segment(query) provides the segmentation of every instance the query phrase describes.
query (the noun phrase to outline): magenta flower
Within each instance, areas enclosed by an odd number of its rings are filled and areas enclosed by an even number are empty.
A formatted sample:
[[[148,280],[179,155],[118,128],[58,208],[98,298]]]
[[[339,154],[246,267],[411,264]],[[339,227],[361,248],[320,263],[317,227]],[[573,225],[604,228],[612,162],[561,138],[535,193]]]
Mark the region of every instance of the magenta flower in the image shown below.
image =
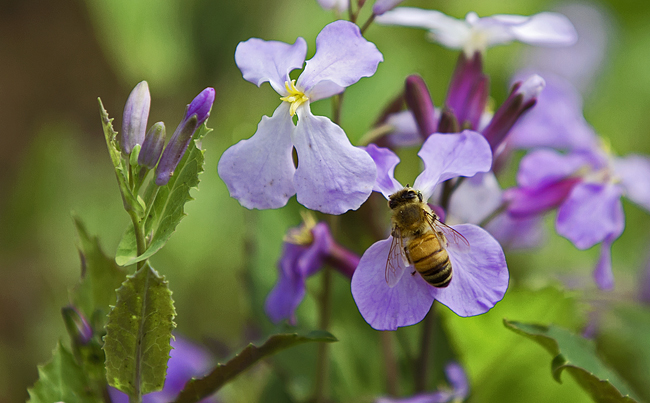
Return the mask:
[[[554,208],[558,208],[556,227],[557,233],[569,239],[578,249],[587,249],[601,243],[600,257],[594,272],[594,277],[598,286],[603,289],[611,289],[614,285],[613,275],[611,269],[611,244],[622,234],[625,224],[621,196],[625,195],[632,201],[650,211],[650,158],[638,155],[633,155],[622,158],[610,156],[600,149],[577,151],[565,154],[549,149],[541,149],[530,153],[522,159],[517,177],[518,187],[507,190],[504,196],[509,203],[507,212],[513,217],[529,217],[542,214]]]
[[[406,398],[393,398],[383,397],[376,400],[375,403],[459,403],[465,400],[469,394],[469,385],[467,377],[463,368],[457,362],[450,362],[445,367],[445,373],[451,388],[444,388],[432,393],[422,393]]]
[[[468,13],[464,21],[446,15],[438,11],[407,7],[399,7],[376,18],[377,23],[389,25],[397,25],[422,28],[429,30],[429,39],[452,49],[462,49],[469,58],[476,52],[484,52],[488,47],[518,41],[528,44],[546,46],[567,46],[573,44],[577,39],[576,31],[570,21],[564,16],[558,13],[544,12],[530,16],[508,15],[496,15],[480,18],[473,12]]]
[[[206,375],[210,369],[212,360],[208,351],[201,347],[179,336],[175,336],[171,341],[172,349],[170,353],[170,358],[168,362],[167,375],[164,386],[162,390],[144,395],[142,399],[143,403],[166,403],[174,400],[178,394],[182,391],[186,383],[193,377],[200,377]],[[113,403],[125,403],[129,402],[128,396],[114,388],[109,387],[109,394]],[[217,399],[212,396],[201,401],[203,403],[210,403],[217,402]]]
[[[376,46],[362,37],[357,25],[344,21],[336,21],[323,28],[316,40],[317,50],[297,80],[291,80],[288,73],[303,66],[307,49],[304,38],[298,38],[293,45],[253,38],[239,44],[235,54],[235,60],[245,79],[259,86],[267,80],[283,101],[271,117],[263,117],[255,134],[250,139],[241,141],[227,150],[222,156],[218,168],[219,174],[226,184],[232,196],[245,207],[262,209],[283,207],[295,193],[299,202],[310,209],[332,214],[340,214],[351,209],[357,209],[370,195],[376,174],[376,169],[372,160],[363,150],[352,146],[343,129],[325,117],[312,115],[309,103],[343,92],[346,87],[365,77],[373,75],[383,58]],[[294,166],[292,155],[294,147],[298,156],[298,168]],[[299,117],[296,125],[291,118],[295,115]]]
[[[485,313],[503,298],[508,285],[509,275],[501,246],[488,232],[472,223],[452,226],[472,245],[468,252],[450,242],[446,249],[453,267],[453,279],[446,288],[437,288],[430,285],[418,274],[411,275],[411,270],[407,270],[402,259],[397,259],[397,267],[390,285],[386,282],[385,269],[393,237],[376,242],[364,253],[352,279],[352,294],[362,316],[376,330],[394,330],[398,327],[411,325],[421,321],[429,310],[434,300],[438,300],[460,316],[471,316]],[[465,130],[462,134],[433,134],[425,142],[418,154],[425,164],[425,169],[417,178],[413,186],[427,200],[433,195],[436,185],[446,180],[460,176],[470,177],[479,172],[489,172],[492,160],[489,144],[481,134]],[[393,172],[400,159],[390,150],[370,145],[367,150],[377,164],[378,176],[374,189],[387,197],[404,187],[394,179]]]
[[[310,215],[305,215],[304,224],[299,227],[290,229],[285,239],[282,255],[278,264],[279,277],[275,286],[267,298],[265,306],[266,313],[273,322],[277,323],[287,319],[291,324],[296,325],[295,311],[304,298],[306,291],[306,279],[315,274],[327,263],[350,279],[359,262],[359,257],[336,243],[333,238],[326,223],[318,222]]]

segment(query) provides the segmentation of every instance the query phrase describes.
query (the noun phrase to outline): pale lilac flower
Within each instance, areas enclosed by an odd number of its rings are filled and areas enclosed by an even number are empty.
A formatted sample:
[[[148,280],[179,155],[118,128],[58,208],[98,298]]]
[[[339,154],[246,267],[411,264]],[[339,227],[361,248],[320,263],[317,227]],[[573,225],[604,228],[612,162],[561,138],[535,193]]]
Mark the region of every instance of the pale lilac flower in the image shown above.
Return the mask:
[[[469,384],[464,370],[457,362],[450,362],[445,367],[445,372],[450,388],[441,388],[437,391],[432,393],[422,393],[406,398],[396,398],[382,397],[376,400],[375,403],[459,403],[465,400],[469,394]]]
[[[429,39],[452,49],[462,49],[468,58],[476,52],[484,52],[488,47],[518,41],[529,44],[544,46],[567,46],[573,44],[578,38],[572,23],[564,16],[558,13],[544,12],[530,16],[508,15],[496,15],[480,18],[473,12],[468,13],[463,21],[446,15],[438,11],[406,7],[400,7],[375,18],[378,23],[389,25],[397,25],[422,28],[429,30]]]
[[[305,215],[303,225],[289,230],[283,245],[283,252],[278,265],[279,276],[275,286],[267,298],[265,306],[266,313],[272,321],[277,323],[287,319],[291,324],[296,325],[295,310],[304,298],[306,290],[306,279],[319,271],[327,263],[350,279],[359,261],[359,256],[337,244],[333,238],[326,223],[317,221],[310,215]]]
[[[121,139],[120,144],[124,153],[130,155],[134,147],[143,143],[145,136],[151,100],[148,84],[145,80],[136,85],[130,94],[125,105],[123,116]]]
[[[434,300],[438,300],[460,316],[471,316],[485,313],[501,300],[508,286],[508,272],[502,248],[492,236],[480,227],[471,224],[453,225],[455,230],[465,237],[471,246],[469,253],[450,242],[447,249],[453,268],[453,279],[447,288],[435,288],[424,281],[419,274],[412,275],[411,270],[407,270],[402,260],[398,259],[398,267],[391,279],[391,286],[387,282],[385,276],[386,263],[393,237],[376,242],[364,253],[352,279],[352,294],[363,318],[376,330],[394,330],[398,327],[411,325],[421,321],[429,310]],[[460,176],[472,176],[479,172],[489,172],[492,158],[488,142],[477,132],[465,131],[460,134],[433,134],[426,141],[418,154],[425,164],[425,170],[416,178],[413,188],[421,192],[424,201],[433,195],[435,187],[443,181]],[[378,176],[374,189],[387,197],[404,187],[392,176],[399,158],[388,149],[379,148],[371,144],[367,150],[377,164]]]
[[[363,150],[352,146],[343,129],[325,117],[312,115],[309,103],[343,92],[346,87],[365,77],[373,75],[383,58],[376,46],[362,37],[356,25],[346,21],[336,21],[324,27],[316,40],[317,50],[315,56],[307,62],[305,69],[297,80],[291,80],[288,73],[303,66],[307,49],[304,38],[298,38],[293,45],[253,38],[238,45],[235,55],[236,62],[246,80],[258,85],[268,81],[283,101],[270,118],[263,117],[255,134],[250,139],[241,141],[227,150],[220,159],[218,170],[232,196],[245,207],[262,209],[283,207],[295,193],[299,202],[308,208],[331,214],[340,214],[351,209],[357,209],[370,195],[376,174],[376,169],[372,160]],[[292,155],[294,147],[298,157],[298,168],[294,166]],[[296,125],[292,118],[294,114],[299,117]]]
[[[391,10],[404,1],[405,0],[376,0],[373,6],[372,11],[374,15],[378,16],[383,14]]]
[[[317,0],[319,4],[323,9],[328,10],[335,10],[339,12],[344,12],[348,10],[350,0]]]
[[[167,403],[174,400],[183,389],[186,383],[193,377],[201,377],[207,374],[211,367],[211,357],[208,351],[202,347],[191,342],[179,336],[175,336],[171,342],[172,349],[170,353],[170,357],[167,367],[167,374],[163,389],[160,391],[147,394],[142,397],[143,403]],[[125,403],[129,402],[128,396],[124,393],[114,388],[109,387],[109,394],[113,403]],[[218,401],[215,397],[211,397],[201,400],[202,403],[213,403]]]
[[[508,213],[513,216],[522,217],[529,217],[541,214],[558,207],[556,226],[557,233],[569,239],[578,249],[587,249],[599,244],[601,245],[600,257],[594,272],[594,277],[598,286],[603,289],[611,289],[614,285],[611,267],[611,245],[622,233],[625,225],[622,204],[620,198],[624,195],[650,212],[650,158],[638,155],[633,155],[621,158],[611,156],[600,149],[577,151],[565,154],[549,149],[541,149],[530,153],[522,159],[517,177],[518,187],[507,190],[504,197],[509,202]]]

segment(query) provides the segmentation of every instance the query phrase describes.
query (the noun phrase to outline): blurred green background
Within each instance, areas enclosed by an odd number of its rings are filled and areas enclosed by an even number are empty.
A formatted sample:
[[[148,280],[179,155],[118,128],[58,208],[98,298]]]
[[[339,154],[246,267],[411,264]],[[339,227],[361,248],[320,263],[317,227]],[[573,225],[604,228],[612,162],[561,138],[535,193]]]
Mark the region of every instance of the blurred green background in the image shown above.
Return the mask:
[[[187,215],[168,244],[151,262],[168,279],[176,301],[178,333],[210,346],[220,359],[277,329],[264,316],[263,303],[274,282],[284,231],[300,223],[299,206],[293,199],[286,208],[274,211],[247,211],[229,196],[215,169],[221,153],[232,144],[253,134],[262,115],[271,115],[279,98],[265,83],[260,89],[243,80],[233,60],[236,44],[253,36],[293,43],[298,35],[306,38],[313,56],[315,36],[335,15],[321,9],[315,0],[3,0],[0,4],[0,119],[3,123],[0,186],[0,403],[26,400],[26,390],[37,378],[36,364],[47,361],[58,339],[67,340],[59,309],[68,303],[67,290],[78,281],[80,266],[71,212],[75,212],[100,239],[106,253],[112,255],[129,220],[123,209],[103,138],[96,99],[100,96],[119,131],[124,103],[134,84],[147,79],[153,97],[149,124],[163,119],[170,129],[181,120],[185,105],[207,85],[218,91],[209,124],[214,130],[204,142],[207,165],[194,201],[186,206]],[[597,292],[589,277],[599,250],[579,251],[552,232],[553,215],[548,217],[549,237],[543,249],[507,254],[512,278],[507,296],[488,314],[474,318],[459,318],[440,305],[439,323],[450,337],[435,359],[439,368],[453,351],[469,372],[474,402],[577,402],[590,400],[568,375],[560,386],[550,377],[550,356],[539,346],[503,328],[501,318],[558,324],[579,332],[595,307],[603,312],[598,345],[606,360],[619,370],[643,397],[649,400],[650,345],[642,330],[650,328],[650,312],[634,302],[648,258],[650,218],[637,207],[626,202],[627,230],[612,248],[617,289],[609,293]],[[585,117],[620,155],[634,152],[650,154],[650,2],[610,0],[592,3],[608,16],[608,49],[602,69],[585,99]],[[399,93],[407,74],[423,75],[438,107],[442,102],[458,54],[425,41],[422,30],[372,25],[365,36],[381,50],[385,58],[374,77],[363,79],[346,92],[342,125],[354,144],[369,128],[383,106]],[[333,401],[368,401],[387,392],[381,348],[382,337],[362,320],[351,297],[347,280],[336,274],[335,279],[335,308],[330,331],[341,340],[331,347]],[[311,394],[315,346],[306,346],[262,364],[220,392],[226,402],[305,400]],[[499,13],[529,14],[552,9],[559,3],[541,0],[407,0],[403,5],[437,9],[459,18],[472,10],[483,16]],[[496,106],[502,102],[525,45],[515,44],[489,50],[485,64]],[[340,242],[360,253],[375,240],[363,230],[363,213],[350,213],[339,230]],[[315,298],[320,282],[314,278],[307,283],[311,292],[298,311],[299,329],[316,328]],[[418,326],[401,330],[387,341],[398,352],[417,346]],[[415,151],[404,151],[397,176],[409,182],[416,171]],[[322,100],[311,107],[315,114],[331,115],[331,103]],[[413,384],[406,380],[398,389],[402,395],[412,392]],[[431,379],[432,389],[445,379],[438,370]],[[502,184],[513,185],[514,167]],[[562,284],[580,285],[572,291]]]

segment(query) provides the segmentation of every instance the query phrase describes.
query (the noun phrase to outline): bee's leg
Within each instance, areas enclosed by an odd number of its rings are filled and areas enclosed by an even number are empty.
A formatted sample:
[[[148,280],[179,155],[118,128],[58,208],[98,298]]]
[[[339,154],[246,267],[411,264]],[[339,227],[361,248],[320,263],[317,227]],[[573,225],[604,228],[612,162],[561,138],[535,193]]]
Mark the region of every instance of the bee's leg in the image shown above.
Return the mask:
[[[416,271],[413,271],[412,274],[412,276],[416,274]]]

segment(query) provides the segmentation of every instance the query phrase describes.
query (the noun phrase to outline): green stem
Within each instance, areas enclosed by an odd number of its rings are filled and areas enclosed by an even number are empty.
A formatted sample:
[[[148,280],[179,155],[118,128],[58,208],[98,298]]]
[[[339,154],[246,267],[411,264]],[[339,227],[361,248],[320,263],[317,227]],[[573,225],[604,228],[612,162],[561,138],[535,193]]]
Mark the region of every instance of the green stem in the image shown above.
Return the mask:
[[[479,226],[484,228],[484,227],[488,224],[494,219],[506,210],[508,206],[508,202],[504,202],[478,224]]]
[[[364,24],[361,28],[360,31],[363,36],[364,33],[375,19],[376,15],[373,13]]]
[[[385,331],[380,334],[381,347],[385,364],[387,392],[390,396],[397,396],[398,392],[398,367],[393,345],[394,332]]]
[[[433,337],[433,329],[435,321],[435,300],[430,310],[423,321],[422,326],[422,334],[420,342],[421,346],[420,353],[416,362],[415,374],[417,374],[415,382],[416,390],[418,392],[422,392],[427,390],[427,381],[429,378],[429,368],[431,348],[434,342]]]
[[[329,364],[328,347],[329,343],[319,343],[318,347],[316,367],[315,390],[315,403],[322,403],[327,401],[327,391],[329,384]],[[326,330],[329,328],[331,305],[331,268],[325,266],[322,271],[322,288],[320,297],[319,318],[319,329]]]
[[[136,239],[137,255],[138,256],[142,255],[146,250],[146,242],[144,234],[144,230],[143,226],[144,220],[141,220],[136,212],[129,210],[128,212],[131,219],[134,227],[134,231]],[[146,260],[137,263],[137,269],[139,269],[143,266]]]

